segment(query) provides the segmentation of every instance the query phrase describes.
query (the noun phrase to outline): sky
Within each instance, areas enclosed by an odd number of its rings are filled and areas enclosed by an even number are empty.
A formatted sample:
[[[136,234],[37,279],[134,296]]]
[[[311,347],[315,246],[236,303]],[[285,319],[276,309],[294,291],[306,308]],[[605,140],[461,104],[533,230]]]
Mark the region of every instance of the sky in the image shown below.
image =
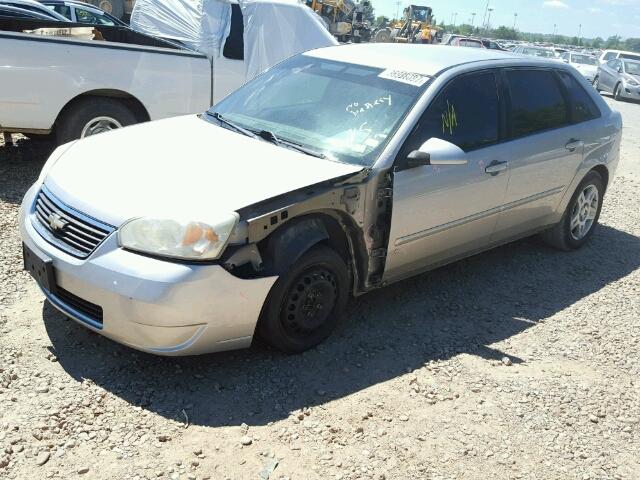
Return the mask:
[[[491,13],[491,25],[497,27],[502,25],[513,26],[515,13],[517,13],[516,28],[523,31],[539,33],[553,33],[555,23],[559,35],[578,36],[582,24],[581,36],[591,38],[599,36],[605,39],[613,35],[619,35],[624,38],[633,37],[640,38],[640,0],[489,0],[489,7],[494,9]],[[400,15],[404,7],[410,4],[426,5],[432,7],[437,21],[444,20],[447,24],[451,22],[454,14],[457,13],[456,24],[471,23],[472,13],[476,13],[474,25],[481,25],[485,14],[487,0],[400,0]],[[371,0],[377,16],[382,15],[396,17],[398,0]]]

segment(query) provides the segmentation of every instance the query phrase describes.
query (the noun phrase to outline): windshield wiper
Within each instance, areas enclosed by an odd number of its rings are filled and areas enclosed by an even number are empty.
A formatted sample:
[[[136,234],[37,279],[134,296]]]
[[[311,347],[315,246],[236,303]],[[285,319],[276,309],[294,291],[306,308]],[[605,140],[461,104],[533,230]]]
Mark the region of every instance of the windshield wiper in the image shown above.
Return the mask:
[[[259,130],[261,131],[254,132],[257,136],[265,140],[273,143],[277,145],[283,145],[289,147],[298,151],[305,154],[318,158],[326,158],[324,154],[308,148],[298,143],[293,142],[289,140],[283,139],[276,136],[273,132],[265,130]]]
[[[211,113],[207,111],[206,113],[210,116],[217,120],[221,123],[226,125],[232,128],[236,131],[252,138],[258,138],[258,135],[251,131],[242,127],[239,125],[223,117],[219,112],[215,112]]]

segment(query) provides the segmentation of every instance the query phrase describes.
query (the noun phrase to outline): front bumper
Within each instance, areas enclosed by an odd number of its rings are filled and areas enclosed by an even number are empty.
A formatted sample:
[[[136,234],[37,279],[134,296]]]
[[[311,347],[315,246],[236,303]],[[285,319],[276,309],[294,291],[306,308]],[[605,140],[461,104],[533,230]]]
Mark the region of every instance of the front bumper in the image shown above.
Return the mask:
[[[34,199],[41,185],[34,185],[26,194],[20,212],[20,229],[23,242],[34,252],[46,255],[52,259],[58,286],[83,300],[102,308],[103,315],[101,324],[95,322],[61,297],[43,289],[44,294],[55,307],[71,318],[102,335],[139,350],[160,355],[193,355],[242,348],[250,346],[260,312],[270,290],[278,277],[243,280],[232,275],[219,265],[197,265],[164,261],[123,250],[118,246],[115,233],[110,236],[86,259],[75,258],[56,248],[43,239],[32,225]]]
[[[620,92],[620,96],[623,98],[633,100],[640,100],[640,85],[636,86],[632,86],[627,83],[622,85]]]

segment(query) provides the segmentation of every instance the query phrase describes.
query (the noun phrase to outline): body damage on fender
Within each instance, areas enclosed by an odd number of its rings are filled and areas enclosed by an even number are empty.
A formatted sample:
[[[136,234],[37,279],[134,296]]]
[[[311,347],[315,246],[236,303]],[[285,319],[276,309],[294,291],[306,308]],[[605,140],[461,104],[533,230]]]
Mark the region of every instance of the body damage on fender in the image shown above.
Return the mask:
[[[354,296],[380,286],[385,261],[391,214],[391,180],[388,174],[365,168],[360,172],[303,188],[244,208],[238,211],[245,229],[246,245],[229,247],[222,259],[223,265],[233,274],[243,278],[254,278],[279,274],[298,256],[317,243],[325,242],[342,255],[352,274]],[[364,205],[375,205],[374,209],[367,210]],[[368,201],[375,197],[374,203]]]

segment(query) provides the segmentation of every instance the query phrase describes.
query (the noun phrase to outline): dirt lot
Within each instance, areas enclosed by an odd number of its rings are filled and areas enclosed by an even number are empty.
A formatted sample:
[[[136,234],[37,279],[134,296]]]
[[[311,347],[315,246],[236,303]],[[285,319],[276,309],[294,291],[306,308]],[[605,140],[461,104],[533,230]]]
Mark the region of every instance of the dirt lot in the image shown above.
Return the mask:
[[[570,254],[557,252],[530,238],[357,299],[351,306],[339,331],[320,348],[299,356],[285,356],[259,348],[232,353],[180,359],[157,358],[127,349],[92,333],[53,310],[21,268],[21,252],[16,223],[18,205],[25,190],[36,178],[46,155],[46,148],[23,138],[16,147],[0,147],[0,477],[20,479],[58,478],[127,479],[462,479],[639,479],[640,469],[640,104],[620,103],[625,123],[623,160],[613,187],[607,194],[600,227],[586,249]]]

